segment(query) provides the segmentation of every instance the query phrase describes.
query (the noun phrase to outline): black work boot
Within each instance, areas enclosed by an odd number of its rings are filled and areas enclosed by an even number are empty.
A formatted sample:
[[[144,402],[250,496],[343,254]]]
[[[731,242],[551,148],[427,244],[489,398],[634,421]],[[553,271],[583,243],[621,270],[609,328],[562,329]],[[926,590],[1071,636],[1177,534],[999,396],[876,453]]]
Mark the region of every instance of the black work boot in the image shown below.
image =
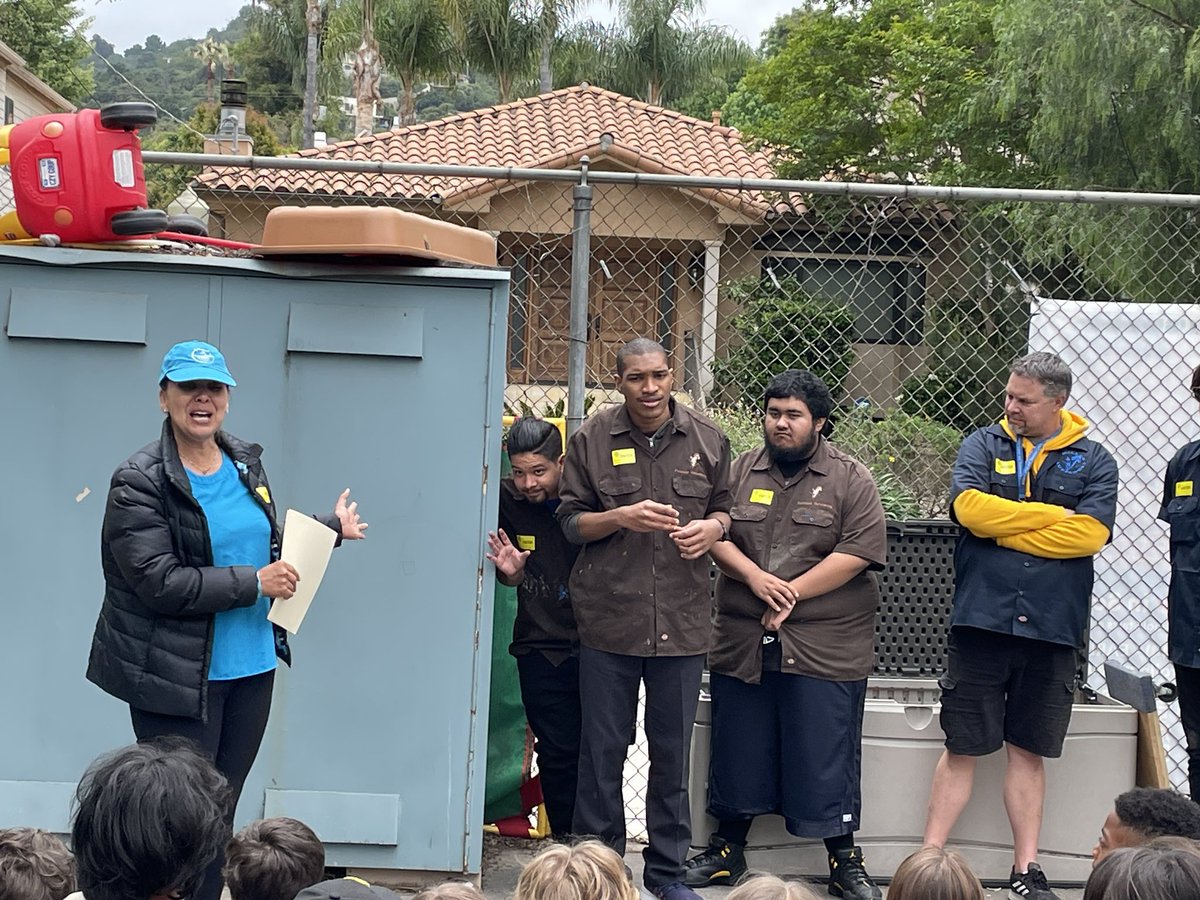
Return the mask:
[[[828,894],[850,900],[882,900],[882,891],[873,883],[865,868],[861,847],[856,846],[846,850],[838,850],[829,857],[830,877],[828,887]]]
[[[684,863],[683,883],[691,888],[718,885],[735,885],[741,881],[747,873],[743,847],[728,843],[717,835],[712,835],[708,848]]]

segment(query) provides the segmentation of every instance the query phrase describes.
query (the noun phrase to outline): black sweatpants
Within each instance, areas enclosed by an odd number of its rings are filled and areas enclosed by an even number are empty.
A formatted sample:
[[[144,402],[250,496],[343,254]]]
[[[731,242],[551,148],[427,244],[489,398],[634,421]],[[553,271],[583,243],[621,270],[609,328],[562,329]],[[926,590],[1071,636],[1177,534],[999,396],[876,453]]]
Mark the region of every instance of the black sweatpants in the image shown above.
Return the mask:
[[[189,739],[214,760],[215,766],[229,781],[231,796],[227,817],[228,826],[232,829],[237,802],[261,744],[269,714],[275,670],[260,675],[208,683],[208,718],[206,722],[196,719],[158,714],[131,707],[130,711],[134,732],[139,742],[170,735]],[[203,883],[191,900],[219,900],[223,886],[221,871],[224,861],[223,849],[206,870]]]
[[[563,837],[571,832],[575,809],[580,747],[581,713],[578,657],[570,657],[556,666],[539,651],[516,657],[522,700],[529,725],[536,739],[537,762],[543,798],[551,830],[556,837]]]
[[[576,835],[594,835],[624,856],[626,836],[623,796],[623,768],[637,712],[639,684],[645,682],[646,698],[644,725],[649,751],[650,767],[645,800],[649,843],[644,853],[644,883],[650,891],[680,880],[691,837],[688,783],[691,740],[705,656],[641,657],[614,654],[584,647],[580,654],[580,682],[583,716],[579,778],[574,824]]]

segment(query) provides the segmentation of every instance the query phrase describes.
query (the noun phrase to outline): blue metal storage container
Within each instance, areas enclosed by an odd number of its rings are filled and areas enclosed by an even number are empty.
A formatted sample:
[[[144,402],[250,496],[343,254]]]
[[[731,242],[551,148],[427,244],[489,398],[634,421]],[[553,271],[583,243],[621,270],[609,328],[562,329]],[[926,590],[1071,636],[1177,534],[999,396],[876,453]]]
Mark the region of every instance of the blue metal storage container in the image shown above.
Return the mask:
[[[178,340],[200,338],[221,346],[238,381],[226,423],[229,432],[264,445],[264,461],[280,509],[326,510],[348,485],[371,527],[367,540],[338,549],[301,633],[292,639],[295,669],[280,667],[268,734],[242,798],[238,821],[286,813],[308,822],[324,840],[330,866],[476,873],[480,868],[493,571],[482,563],[486,530],[495,522],[509,275],[497,270],[393,267],[0,247],[0,382],[4,394],[0,446],[2,586],[0,590],[0,826],[30,825],[64,833],[75,783],[95,755],[133,741],[127,708],[83,679],[90,639],[103,592],[98,543],[108,481],[117,464],[160,432],[157,376],[163,352]]]

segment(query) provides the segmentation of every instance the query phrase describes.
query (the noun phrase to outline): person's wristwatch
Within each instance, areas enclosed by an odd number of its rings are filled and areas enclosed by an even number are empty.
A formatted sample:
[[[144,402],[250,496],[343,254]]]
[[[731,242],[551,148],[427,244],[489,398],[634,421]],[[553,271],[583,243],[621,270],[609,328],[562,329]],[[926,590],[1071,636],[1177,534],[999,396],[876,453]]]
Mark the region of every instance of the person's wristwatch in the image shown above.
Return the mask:
[[[718,541],[729,541],[730,531],[729,526],[725,524],[722,520],[713,520],[718,522],[722,529],[722,534]]]

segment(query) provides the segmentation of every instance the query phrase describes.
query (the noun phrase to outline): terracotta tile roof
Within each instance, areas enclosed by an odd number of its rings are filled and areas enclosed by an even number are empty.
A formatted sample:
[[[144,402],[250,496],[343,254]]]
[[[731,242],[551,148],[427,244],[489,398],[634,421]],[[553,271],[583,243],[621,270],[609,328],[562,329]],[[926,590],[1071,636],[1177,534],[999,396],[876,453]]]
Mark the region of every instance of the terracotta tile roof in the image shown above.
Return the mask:
[[[737,178],[773,178],[768,155],[748,150],[737,130],[698,119],[596,87],[582,85],[293,154],[302,159],[330,159],[527,168],[572,168],[584,154],[594,162],[606,156],[633,170],[651,173]],[[348,197],[424,200],[436,195],[445,208],[501,188],[495,180],[423,175],[391,175],[285,170],[208,171],[199,178],[197,188],[219,191],[328,195]],[[757,193],[705,190],[696,192],[716,202],[760,216],[776,205]]]

